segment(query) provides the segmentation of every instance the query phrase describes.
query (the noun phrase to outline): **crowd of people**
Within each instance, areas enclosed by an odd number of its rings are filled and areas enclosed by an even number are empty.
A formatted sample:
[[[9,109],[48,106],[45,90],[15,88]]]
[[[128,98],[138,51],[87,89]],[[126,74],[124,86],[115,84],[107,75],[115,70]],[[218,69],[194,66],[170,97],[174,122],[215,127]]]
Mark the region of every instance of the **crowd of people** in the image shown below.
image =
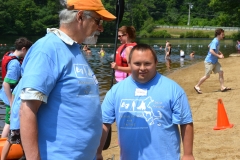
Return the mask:
[[[103,30],[103,21],[111,21],[117,19],[114,15],[105,9],[101,0],[83,1],[75,0],[61,1],[66,8],[59,12],[59,18],[60,24],[59,28],[48,28],[46,35],[38,40],[34,44],[26,38],[22,37],[15,41],[15,51],[7,53],[2,61],[2,74],[3,82],[0,97],[4,102],[6,109],[5,125],[1,136],[8,138],[2,150],[1,160],[5,159],[12,144],[21,144],[24,152],[22,159],[36,160],[61,159],[90,159],[103,160],[102,151],[109,133],[110,127],[114,122],[117,126],[121,159],[131,160],[133,159],[194,160],[193,151],[193,145],[194,129],[191,109],[184,89],[174,81],[158,73],[156,69],[158,62],[155,50],[147,44],[139,44],[135,43],[136,31],[133,26],[123,26],[118,29],[118,38],[121,44],[115,54],[115,59],[110,65],[114,72],[116,82],[107,93],[101,105],[100,100],[99,83],[89,64],[84,58],[83,51],[91,55],[91,50],[88,44],[96,44],[97,38]],[[218,59],[225,57],[219,50],[220,40],[224,38],[224,29],[216,29],[214,40],[210,43],[208,53],[205,62],[206,73],[193,88],[201,95],[200,85],[208,78],[212,72],[219,74],[220,88],[222,92],[232,89],[224,85],[223,71]],[[170,65],[171,61],[172,44],[167,40],[164,50],[166,62]],[[105,52],[102,46],[98,53],[103,57]],[[180,49],[180,58],[186,57],[184,51]],[[196,51],[192,51],[189,56],[194,57]],[[182,157],[180,153],[181,143],[183,148]]]

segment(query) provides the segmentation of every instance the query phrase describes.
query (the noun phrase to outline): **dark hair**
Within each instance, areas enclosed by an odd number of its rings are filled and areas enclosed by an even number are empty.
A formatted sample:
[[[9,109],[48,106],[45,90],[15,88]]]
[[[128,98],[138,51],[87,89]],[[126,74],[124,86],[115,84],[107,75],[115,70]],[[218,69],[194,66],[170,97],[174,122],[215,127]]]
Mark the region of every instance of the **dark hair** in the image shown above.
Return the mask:
[[[225,31],[221,28],[217,28],[215,31],[215,37],[216,37],[222,33],[223,32]]]
[[[15,42],[15,48],[16,50],[20,50],[24,47],[28,50],[32,45],[33,43],[26,38],[25,37],[22,37],[18,38]]]
[[[157,62],[157,58],[155,50],[150,46],[146,44],[138,44],[132,48],[130,53],[129,56],[129,64],[131,62],[132,56],[132,55],[135,50],[142,51],[150,50],[154,58],[155,62]]]
[[[136,31],[134,27],[132,26],[123,26],[119,28],[118,31],[122,32],[124,34],[128,34],[129,37],[132,43],[135,39],[136,37]]]

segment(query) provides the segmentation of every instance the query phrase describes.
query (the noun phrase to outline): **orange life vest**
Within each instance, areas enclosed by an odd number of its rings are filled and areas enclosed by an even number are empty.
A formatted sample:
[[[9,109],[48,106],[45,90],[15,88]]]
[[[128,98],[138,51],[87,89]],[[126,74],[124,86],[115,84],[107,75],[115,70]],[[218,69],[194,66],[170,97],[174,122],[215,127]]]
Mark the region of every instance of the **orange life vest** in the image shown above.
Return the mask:
[[[126,66],[128,66],[127,61],[127,59],[121,56],[124,49],[129,46],[133,46],[138,45],[134,42],[132,43],[123,44],[117,49],[116,53],[116,57],[115,61],[118,66],[128,67]]]
[[[19,59],[18,57],[14,56],[10,56],[8,55],[12,53],[10,52],[6,52],[3,57],[2,60],[1,64],[2,70],[2,79],[3,81],[7,73],[7,66],[10,61],[14,59],[17,59],[20,63],[21,64],[22,64],[23,58],[21,58]]]

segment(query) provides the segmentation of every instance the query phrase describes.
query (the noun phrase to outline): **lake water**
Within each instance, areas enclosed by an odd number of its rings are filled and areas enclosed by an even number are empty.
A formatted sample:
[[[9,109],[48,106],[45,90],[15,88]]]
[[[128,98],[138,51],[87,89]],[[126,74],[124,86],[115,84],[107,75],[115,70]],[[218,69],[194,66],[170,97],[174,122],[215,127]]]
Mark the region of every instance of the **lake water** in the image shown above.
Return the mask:
[[[159,62],[157,68],[158,72],[165,75],[183,67],[186,67],[200,61],[203,61],[207,53],[208,49],[208,45],[211,41],[211,39],[168,39],[172,45],[171,62],[167,61],[166,63],[164,56],[165,56],[164,50],[166,39],[155,39],[144,38],[140,39],[136,39],[137,43],[146,43],[152,46],[157,53],[157,57]],[[108,38],[99,38],[98,43],[95,45],[90,46],[92,54],[88,54],[84,53],[97,78],[99,82],[101,100],[103,100],[106,93],[111,87],[112,78],[112,69],[110,68],[110,64],[113,60],[114,44],[115,40]],[[236,53],[237,51],[235,47],[236,43],[231,40],[222,40],[220,49],[226,58],[232,53]],[[0,54],[1,56],[13,46],[14,42],[18,37],[0,37]],[[4,104],[0,103],[0,130],[4,123],[3,118],[4,110],[3,105]],[[102,46],[106,52],[104,56],[97,54]],[[179,53],[181,48],[185,53],[185,58],[180,58]],[[192,60],[188,55],[193,51],[195,51],[195,56]],[[39,37],[28,37],[31,41],[35,42]],[[1,85],[3,83],[0,81]],[[162,46],[162,49],[159,47]]]
[[[151,45],[155,50],[157,54],[158,60],[159,62],[157,67],[157,71],[165,75],[177,69],[188,66],[197,62],[203,61],[207,53],[208,49],[208,44],[212,41],[209,39],[171,39],[169,40],[172,45],[171,63],[165,61],[165,54],[164,50],[166,39],[138,39],[137,42],[140,43],[146,43]],[[109,43],[109,39],[99,39],[99,44],[91,46],[92,54],[86,55],[88,61],[92,67],[97,77],[100,84],[100,91],[101,99],[103,99],[105,94],[107,90],[111,88],[112,71],[109,64],[113,61],[113,55],[114,45],[113,43]],[[231,40],[222,40],[220,50],[221,50],[225,57],[229,57],[229,54],[236,52],[235,43]],[[103,46],[106,53],[103,58],[97,53],[100,49],[101,45]],[[181,48],[185,53],[185,58],[180,58],[179,53]],[[195,51],[195,56],[192,60],[188,55],[193,51]],[[162,49],[158,48],[162,45]],[[111,41],[114,42],[114,39]]]

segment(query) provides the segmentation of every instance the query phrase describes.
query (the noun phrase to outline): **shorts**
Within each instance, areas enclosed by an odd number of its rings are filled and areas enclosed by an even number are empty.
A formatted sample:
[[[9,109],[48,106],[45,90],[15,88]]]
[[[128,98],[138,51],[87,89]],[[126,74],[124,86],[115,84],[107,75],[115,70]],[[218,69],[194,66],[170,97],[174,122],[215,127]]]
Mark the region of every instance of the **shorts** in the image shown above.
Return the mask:
[[[6,111],[5,118],[5,122],[6,124],[10,124],[10,113],[11,109],[9,105],[5,105]]]
[[[20,131],[20,129],[16,129],[18,130],[10,130],[9,134],[8,135],[8,142],[11,144],[21,144]]]
[[[210,76],[210,75],[213,71],[215,74],[220,72],[221,71],[222,71],[221,65],[218,61],[216,64],[213,64],[208,62],[204,62],[205,64],[205,76]]]

